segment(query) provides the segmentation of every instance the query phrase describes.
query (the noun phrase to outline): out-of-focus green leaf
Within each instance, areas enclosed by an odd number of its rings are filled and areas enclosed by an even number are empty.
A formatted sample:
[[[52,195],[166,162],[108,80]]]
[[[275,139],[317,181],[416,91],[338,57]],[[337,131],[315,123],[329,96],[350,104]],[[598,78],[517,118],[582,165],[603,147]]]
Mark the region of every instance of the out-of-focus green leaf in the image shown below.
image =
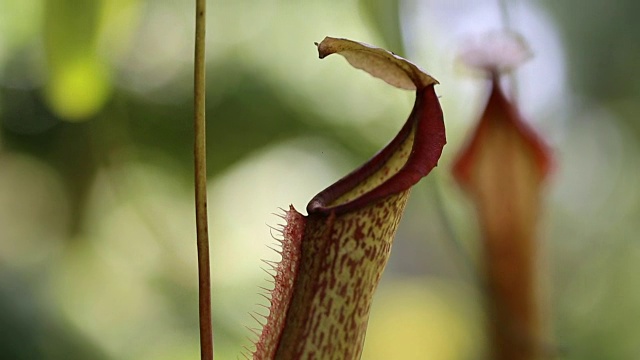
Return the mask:
[[[37,1],[33,0],[29,1],[17,0],[4,0],[0,2],[0,61],[14,49],[14,47],[18,47],[35,35],[39,30],[41,24],[41,20],[42,1]]]
[[[403,41],[400,14],[400,2],[397,0],[360,0],[360,8],[365,18],[368,20],[371,27],[377,29],[383,40],[386,47],[393,49],[400,54],[404,53]]]
[[[22,360],[37,359],[46,359],[55,360],[62,359],[69,360],[92,359],[101,360],[109,358],[87,338],[58,317],[50,315],[51,307],[47,304],[42,303],[37,291],[27,284],[33,283],[34,280],[19,276],[0,266],[1,275],[0,280],[0,355],[2,359]]]
[[[98,0],[93,1],[73,0],[50,0],[46,2],[43,34],[47,63],[48,77],[45,93],[47,101],[57,115],[65,120],[74,121],[85,120],[98,112],[107,100],[111,88],[107,65],[101,60],[97,50],[97,40],[103,2]]]

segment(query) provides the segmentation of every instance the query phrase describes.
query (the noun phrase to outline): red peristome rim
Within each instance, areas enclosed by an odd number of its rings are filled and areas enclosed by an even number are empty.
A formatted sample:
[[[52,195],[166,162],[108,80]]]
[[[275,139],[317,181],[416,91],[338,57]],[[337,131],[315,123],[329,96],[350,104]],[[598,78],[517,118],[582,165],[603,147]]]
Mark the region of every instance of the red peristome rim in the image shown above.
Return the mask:
[[[393,140],[384,148],[359,168],[344,177],[315,196],[307,206],[307,213],[326,214],[332,213],[340,214],[360,208],[391,195],[407,190],[430,172],[437,164],[446,141],[445,130],[442,110],[433,86],[433,84],[417,91],[414,106],[405,124]],[[336,206],[326,206],[333,201],[357,186],[360,182],[373,174],[382,167],[385,163],[411,133],[416,126],[414,142],[411,153],[406,163],[400,171],[372,190],[353,200]]]
[[[553,162],[550,149],[534,129],[525,122],[515,106],[506,97],[500,85],[499,80],[495,74],[492,79],[490,92],[485,109],[475,130],[472,131],[472,137],[454,162],[452,171],[455,179],[460,183],[465,184],[469,182],[471,166],[478,151],[483,134],[487,129],[488,123],[491,118],[490,114],[494,113],[500,109],[505,112],[505,117],[517,130],[522,136],[523,141],[529,145],[541,175],[541,179],[544,179],[551,171],[553,167]]]

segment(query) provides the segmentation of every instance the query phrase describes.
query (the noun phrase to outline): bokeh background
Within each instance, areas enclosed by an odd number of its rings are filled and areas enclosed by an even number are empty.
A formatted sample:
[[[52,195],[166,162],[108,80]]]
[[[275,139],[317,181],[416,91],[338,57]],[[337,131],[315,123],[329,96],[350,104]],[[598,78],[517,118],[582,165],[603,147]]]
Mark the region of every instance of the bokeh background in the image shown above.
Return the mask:
[[[437,78],[449,139],[438,169],[416,186],[400,227],[389,264],[374,302],[363,359],[480,359],[484,354],[482,292],[475,266],[478,256],[477,226],[472,207],[452,181],[449,167],[483,105],[487,83],[455,61],[460,48],[469,38],[507,25],[525,35],[536,56],[517,71],[513,91],[523,113],[555,151],[555,170],[547,186],[543,220],[539,230],[543,297],[553,340],[548,349],[564,359],[640,359],[640,263],[640,147],[640,65],[640,3],[634,0],[505,1],[333,0],[215,0],[208,4],[208,160],[214,319],[217,359],[236,359],[254,336],[246,327],[258,327],[248,312],[263,312],[259,286],[268,286],[260,259],[279,259],[266,245],[273,243],[267,225],[277,225],[281,219],[271,214],[291,204],[301,211],[315,194],[369,157],[396,133],[411,109],[414,94],[398,90],[349,67],[340,56],[319,61],[313,42],[331,36],[351,38],[387,48],[414,61]],[[193,1],[179,0],[0,0],[0,359],[198,359],[196,258],[192,185],[192,105]]]

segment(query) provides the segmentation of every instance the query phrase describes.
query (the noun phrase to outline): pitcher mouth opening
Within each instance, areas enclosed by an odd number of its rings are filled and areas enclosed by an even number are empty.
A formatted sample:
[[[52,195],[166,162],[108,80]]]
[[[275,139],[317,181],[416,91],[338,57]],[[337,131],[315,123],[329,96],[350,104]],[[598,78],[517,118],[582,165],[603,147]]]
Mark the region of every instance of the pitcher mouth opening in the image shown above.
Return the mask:
[[[331,213],[339,214],[352,211],[378,201],[386,197],[408,189],[429,173],[436,165],[446,142],[442,111],[433,84],[416,91],[416,99],[412,110],[406,122],[399,132],[386,146],[363,165],[316,195],[307,206],[308,215],[314,214],[327,215]]]

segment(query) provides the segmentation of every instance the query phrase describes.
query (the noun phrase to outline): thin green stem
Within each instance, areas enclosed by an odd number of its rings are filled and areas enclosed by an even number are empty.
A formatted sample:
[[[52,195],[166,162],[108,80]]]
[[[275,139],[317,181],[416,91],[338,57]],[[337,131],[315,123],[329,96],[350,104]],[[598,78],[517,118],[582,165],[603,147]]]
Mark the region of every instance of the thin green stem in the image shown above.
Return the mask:
[[[211,319],[211,291],[210,268],[207,214],[206,167],[206,132],[205,99],[206,80],[205,73],[205,44],[206,22],[206,0],[196,0],[194,72],[194,161],[196,222],[197,236],[198,267],[199,287],[199,312],[201,360],[213,360],[213,335]]]
[[[460,254],[462,261],[462,266],[467,273],[474,278],[478,284],[482,284],[483,280],[479,274],[481,273],[481,269],[477,259],[473,256],[472,251],[464,242],[457,229],[457,227],[454,222],[446,207],[446,194],[444,194],[444,187],[441,173],[433,176],[433,185],[436,205],[445,235],[451,240],[450,242],[459,256]],[[429,203],[429,201],[425,201],[425,203]]]

